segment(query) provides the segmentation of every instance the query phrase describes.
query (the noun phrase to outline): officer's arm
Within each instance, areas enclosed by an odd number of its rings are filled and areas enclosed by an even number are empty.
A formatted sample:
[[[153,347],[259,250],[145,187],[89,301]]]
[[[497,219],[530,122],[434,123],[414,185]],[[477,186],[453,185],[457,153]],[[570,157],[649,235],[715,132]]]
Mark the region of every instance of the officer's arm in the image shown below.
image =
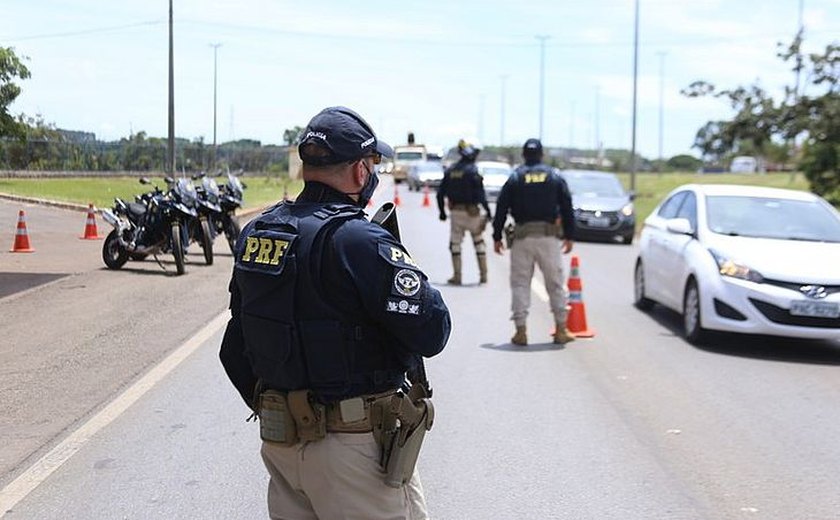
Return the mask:
[[[388,336],[396,339],[395,347],[407,352],[430,357],[440,352],[448,340],[451,328],[451,319],[447,308],[439,292],[430,285],[426,277],[401,245],[385,231],[373,224],[361,230],[362,223],[356,221],[344,225],[334,236],[333,242],[341,267],[351,278],[365,312]]]
[[[559,209],[562,220],[562,224],[565,238],[568,240],[573,240],[575,233],[575,223],[573,207],[571,195],[566,182],[558,175],[559,186],[558,193],[558,201]]]
[[[444,172],[444,176],[438,188],[436,196],[437,203],[439,210],[440,215],[445,215],[445,209],[444,198],[448,187],[449,171],[448,169]]]
[[[477,173],[477,185],[479,202],[485,210],[488,219],[492,219],[492,216],[486,196],[486,194],[483,183],[483,177]]]
[[[503,186],[498,197],[496,205],[496,212],[493,221],[493,240],[497,242],[502,240],[502,231],[504,227],[508,212],[510,208],[511,194],[514,188],[514,184],[510,177]]]
[[[244,340],[241,327],[240,314],[241,305],[239,291],[233,279],[230,285],[231,299],[230,303],[231,317],[228,323],[222,342],[219,355],[222,364],[230,380],[239,392],[245,402],[249,407],[253,407],[255,385],[258,380],[254,375],[249,362],[244,353]]]

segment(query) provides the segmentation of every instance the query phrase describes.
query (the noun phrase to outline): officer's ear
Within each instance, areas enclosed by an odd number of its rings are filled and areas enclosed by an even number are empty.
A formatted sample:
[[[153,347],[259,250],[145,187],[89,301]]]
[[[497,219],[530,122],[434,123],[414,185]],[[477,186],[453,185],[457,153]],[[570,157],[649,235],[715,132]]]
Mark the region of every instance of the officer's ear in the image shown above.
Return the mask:
[[[352,163],[352,179],[355,185],[361,188],[365,184],[367,172],[364,162],[363,163],[364,159],[360,159]]]

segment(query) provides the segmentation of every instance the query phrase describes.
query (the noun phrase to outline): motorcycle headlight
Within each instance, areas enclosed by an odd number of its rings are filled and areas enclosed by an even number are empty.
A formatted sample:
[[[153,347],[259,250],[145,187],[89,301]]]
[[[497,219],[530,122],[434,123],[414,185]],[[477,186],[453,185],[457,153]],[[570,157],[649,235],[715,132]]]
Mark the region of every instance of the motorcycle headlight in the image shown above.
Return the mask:
[[[740,261],[713,249],[708,249],[718,265],[719,272],[722,276],[726,276],[749,281],[756,283],[762,283],[764,279],[762,274]]]
[[[620,210],[621,214],[622,214],[627,217],[632,216],[634,212],[634,207],[633,203],[628,203]]]

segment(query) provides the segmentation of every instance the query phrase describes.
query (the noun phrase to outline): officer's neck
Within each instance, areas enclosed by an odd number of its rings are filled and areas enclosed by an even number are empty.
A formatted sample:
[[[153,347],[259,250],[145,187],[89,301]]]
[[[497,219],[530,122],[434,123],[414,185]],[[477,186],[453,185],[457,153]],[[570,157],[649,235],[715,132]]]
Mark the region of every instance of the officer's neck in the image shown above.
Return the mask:
[[[305,181],[303,190],[295,200],[299,202],[308,202],[341,203],[356,204],[352,198],[328,185],[318,181]]]

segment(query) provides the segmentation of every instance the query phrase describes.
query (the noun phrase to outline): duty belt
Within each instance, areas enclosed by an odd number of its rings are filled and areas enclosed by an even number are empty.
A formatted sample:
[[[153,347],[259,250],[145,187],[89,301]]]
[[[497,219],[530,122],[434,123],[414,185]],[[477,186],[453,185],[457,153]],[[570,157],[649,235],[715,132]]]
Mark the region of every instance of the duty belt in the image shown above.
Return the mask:
[[[453,210],[468,211],[472,209],[478,210],[478,204],[462,203],[450,203],[450,209]]]
[[[561,238],[563,235],[562,227],[560,225],[546,222],[538,221],[540,222],[527,222],[520,224],[516,224],[514,232],[514,238],[519,239],[534,236],[554,236]]]
[[[348,433],[364,433],[373,431],[370,409],[373,404],[381,399],[388,398],[396,393],[396,390],[390,390],[386,392],[360,396],[326,404],[326,428],[327,432]]]

